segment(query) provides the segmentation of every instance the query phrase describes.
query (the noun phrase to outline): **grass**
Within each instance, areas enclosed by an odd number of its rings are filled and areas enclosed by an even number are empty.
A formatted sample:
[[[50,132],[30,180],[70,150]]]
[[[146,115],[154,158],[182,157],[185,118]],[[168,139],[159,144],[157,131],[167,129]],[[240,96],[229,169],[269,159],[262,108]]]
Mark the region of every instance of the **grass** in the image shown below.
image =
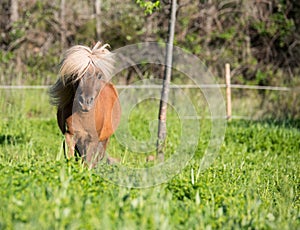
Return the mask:
[[[217,159],[209,168],[198,175],[199,163],[209,140],[210,125],[204,120],[201,124],[203,131],[195,155],[181,172],[166,183],[145,189],[138,189],[119,186],[102,178],[96,170],[88,170],[75,160],[67,161],[61,156],[61,146],[63,138],[56,124],[54,109],[48,106],[46,92],[38,92],[39,97],[27,92],[17,94],[5,92],[1,94],[0,104],[2,109],[0,124],[0,229],[300,229],[300,168],[299,164],[300,142],[300,121],[277,122],[273,121],[231,121],[227,126],[225,139]],[[147,163],[127,149],[120,145],[114,135],[111,141],[109,151],[120,156],[124,165],[135,167],[147,167]],[[146,115],[151,113],[133,111],[131,118],[131,130],[137,138],[148,137],[149,133],[140,131],[146,129],[149,119]],[[174,149],[177,145],[177,125],[169,139],[169,144],[175,143]],[[35,103],[37,97],[42,103]]]

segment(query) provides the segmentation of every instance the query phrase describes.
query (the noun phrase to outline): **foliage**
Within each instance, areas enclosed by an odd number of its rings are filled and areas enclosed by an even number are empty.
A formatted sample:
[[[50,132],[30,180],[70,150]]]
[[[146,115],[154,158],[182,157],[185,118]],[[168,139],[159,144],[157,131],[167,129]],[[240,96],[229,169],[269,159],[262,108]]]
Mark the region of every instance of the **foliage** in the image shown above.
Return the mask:
[[[158,0],[158,1],[136,0],[136,3],[142,8],[144,8],[146,14],[152,14],[154,10],[158,8],[160,4],[160,1]]]
[[[300,26],[299,15],[300,7],[298,1],[283,1],[279,0],[255,1],[195,1],[181,0],[178,7],[175,44],[186,49],[195,54],[208,65],[213,74],[220,77],[224,75],[224,62],[230,62],[233,69],[233,83],[241,83],[254,84],[258,81],[257,76],[261,73],[266,75],[265,85],[292,85],[295,78],[299,78],[299,30]],[[62,53],[61,35],[66,36],[66,46],[82,43],[89,45],[95,42],[95,22],[93,15],[92,1],[67,1],[66,6],[66,18],[62,19],[60,13],[61,9],[57,2],[36,0],[19,2],[19,20],[13,23],[9,23],[9,1],[2,2],[3,12],[0,17],[1,29],[0,45],[3,53],[13,53],[14,58],[10,61],[17,65],[16,71],[20,71],[33,75],[44,71],[55,72],[58,59]],[[101,15],[102,40],[111,44],[113,49],[126,45],[144,41],[166,41],[168,24],[169,4],[163,1],[136,0],[135,4],[128,0],[124,1],[103,1]],[[1,63],[1,69],[7,68],[7,63]],[[33,58],[37,63],[28,61]],[[14,71],[10,73],[11,77],[15,75]],[[159,72],[153,74],[159,76]]]

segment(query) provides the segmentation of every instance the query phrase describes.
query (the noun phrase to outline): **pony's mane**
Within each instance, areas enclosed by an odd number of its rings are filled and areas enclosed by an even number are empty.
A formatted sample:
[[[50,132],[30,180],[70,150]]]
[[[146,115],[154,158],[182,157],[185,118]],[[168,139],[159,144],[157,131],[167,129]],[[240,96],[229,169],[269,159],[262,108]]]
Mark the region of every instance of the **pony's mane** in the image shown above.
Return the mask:
[[[91,49],[88,47],[80,45],[73,46],[64,53],[63,58],[60,65],[59,77],[56,83],[51,87],[49,91],[51,99],[50,102],[57,107],[62,108],[69,104],[74,97],[76,90],[76,85],[79,80],[88,72],[91,74],[96,74],[100,73],[104,75],[104,79],[108,79],[112,72],[114,62],[112,53],[107,49],[108,44],[101,46],[101,42],[97,42],[97,44]]]

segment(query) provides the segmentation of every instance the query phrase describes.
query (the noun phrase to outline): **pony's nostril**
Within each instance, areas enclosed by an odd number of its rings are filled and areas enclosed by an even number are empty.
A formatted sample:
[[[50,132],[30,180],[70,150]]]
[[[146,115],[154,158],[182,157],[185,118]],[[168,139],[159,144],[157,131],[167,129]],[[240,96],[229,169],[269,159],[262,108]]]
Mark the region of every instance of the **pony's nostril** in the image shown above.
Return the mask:
[[[79,103],[83,104],[84,102],[84,100],[82,96],[78,96],[80,97],[78,99]]]
[[[87,105],[92,105],[94,100],[94,98],[92,97],[86,100],[87,104],[86,102]]]

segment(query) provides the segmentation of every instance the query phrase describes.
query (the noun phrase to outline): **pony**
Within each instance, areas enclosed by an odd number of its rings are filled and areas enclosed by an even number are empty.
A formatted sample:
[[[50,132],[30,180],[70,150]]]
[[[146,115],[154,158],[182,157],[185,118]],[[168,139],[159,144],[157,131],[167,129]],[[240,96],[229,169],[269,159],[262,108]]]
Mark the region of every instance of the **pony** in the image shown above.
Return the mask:
[[[68,159],[75,156],[76,151],[82,159],[91,168],[95,167],[104,157],[109,138],[114,132],[119,124],[121,111],[118,94],[113,84],[108,81],[113,70],[114,59],[112,54],[107,48],[109,44],[102,45],[98,42],[91,50],[88,46],[77,45],[72,47],[65,52],[60,64],[59,77],[54,85],[51,86],[49,90],[51,104],[57,107],[57,121],[60,131],[64,134],[65,138],[64,146],[67,142],[68,152],[64,147],[65,155]],[[107,163],[116,163],[116,159],[106,156]]]

